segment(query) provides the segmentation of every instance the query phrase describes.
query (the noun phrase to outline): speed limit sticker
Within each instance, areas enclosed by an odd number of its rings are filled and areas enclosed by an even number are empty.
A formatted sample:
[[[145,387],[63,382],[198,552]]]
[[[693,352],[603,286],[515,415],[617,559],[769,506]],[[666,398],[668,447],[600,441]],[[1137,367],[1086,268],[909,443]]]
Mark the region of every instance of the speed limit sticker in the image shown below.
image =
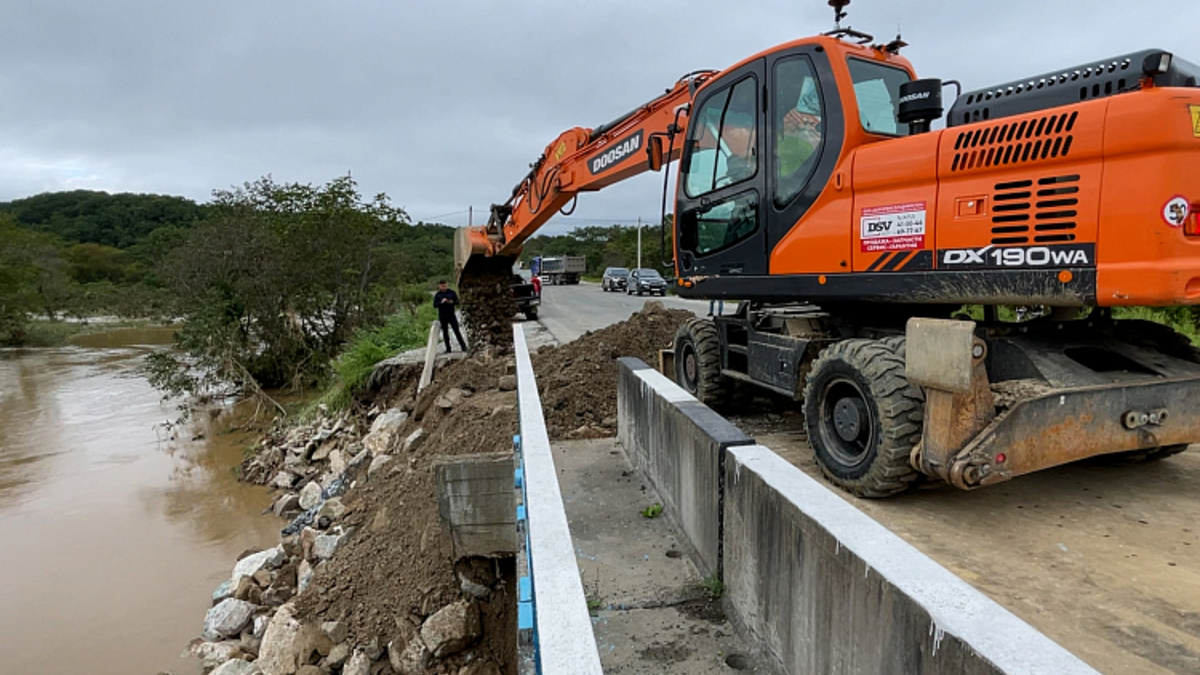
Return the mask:
[[[902,204],[867,208],[863,209],[861,217],[861,251],[865,253],[921,249],[925,247],[926,219],[926,202],[914,202]]]

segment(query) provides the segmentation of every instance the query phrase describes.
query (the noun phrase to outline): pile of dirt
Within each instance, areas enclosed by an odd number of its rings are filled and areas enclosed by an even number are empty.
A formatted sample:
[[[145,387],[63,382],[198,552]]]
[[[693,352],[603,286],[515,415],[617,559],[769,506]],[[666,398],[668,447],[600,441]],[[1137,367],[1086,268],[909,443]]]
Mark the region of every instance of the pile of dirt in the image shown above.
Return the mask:
[[[468,598],[463,577],[491,591],[477,600],[484,629],[480,642],[462,654],[442,662],[452,672],[466,657],[515,666],[515,607],[513,562],[465,560],[455,564],[450,538],[440,525],[432,463],[434,457],[509,450],[518,427],[515,391],[499,391],[500,378],[513,370],[512,358],[494,358],[484,354],[443,367],[435,375],[434,383],[417,397],[412,389],[397,392],[392,401],[377,401],[380,408],[394,408],[410,413],[408,419],[394,432],[389,454],[393,459],[348,495],[344,524],[351,532],[352,542],[316,572],[310,591],[297,599],[299,616],[317,622],[338,621],[347,627],[351,642],[362,644],[375,640],[384,645],[395,639],[402,639],[432,614],[454,602]],[[413,450],[402,445],[420,429],[427,435]]]
[[[660,301],[648,301],[643,309],[625,321],[585,335],[575,341],[561,346],[541,348],[533,359],[549,435],[553,440],[609,437],[615,435],[617,419],[616,387],[617,377],[616,358],[635,357],[652,366],[657,366],[659,350],[671,347],[678,327],[694,315],[688,311],[666,309]]]
[[[511,322],[518,310],[510,289],[513,281],[512,258],[498,258],[490,261],[473,263],[472,273],[463,275],[459,285],[464,318],[471,342],[471,352],[478,353],[491,347],[501,352],[511,352],[513,344]]]

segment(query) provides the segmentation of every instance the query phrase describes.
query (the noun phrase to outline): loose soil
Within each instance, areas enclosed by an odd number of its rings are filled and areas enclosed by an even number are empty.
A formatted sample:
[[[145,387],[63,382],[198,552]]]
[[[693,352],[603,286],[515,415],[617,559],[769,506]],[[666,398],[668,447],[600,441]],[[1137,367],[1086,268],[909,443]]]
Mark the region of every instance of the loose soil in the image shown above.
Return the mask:
[[[513,261],[509,258],[499,258],[492,260],[474,263],[471,274],[464,275],[459,283],[464,318],[471,342],[471,351],[476,354],[492,347],[501,352],[511,352],[513,344],[511,322],[517,311],[511,288],[513,278],[512,267]]]
[[[512,360],[480,356],[446,365],[436,373],[434,383],[418,396],[409,388],[381,406],[412,410],[412,415],[395,437],[401,441],[420,427],[430,435],[417,451],[406,453],[393,447],[393,462],[347,496],[348,513],[342,522],[354,530],[349,543],[315,576],[310,591],[300,596],[297,604],[300,616],[320,621],[338,620],[346,624],[353,643],[363,644],[378,638],[381,645],[406,633],[404,622],[415,628],[430,614],[465,596],[458,573],[495,590],[480,603],[484,629],[483,641],[462,654],[502,663],[505,673],[515,673],[515,569],[512,562],[464,560],[455,565],[451,540],[440,524],[432,465],[434,457],[509,450],[517,429],[516,394],[498,391],[499,377],[512,369]],[[463,398],[450,408],[443,407],[447,396]],[[452,666],[463,665],[452,658],[442,662]]]
[[[342,621],[353,645],[380,644],[409,635],[430,615],[454,601],[467,597],[462,578],[493,589],[479,604],[484,628],[482,640],[463,652],[438,663],[452,672],[469,658],[495,661],[510,675],[516,668],[515,566],[512,560],[471,559],[455,562],[451,541],[439,518],[432,464],[437,457],[508,451],[519,426],[516,391],[500,391],[501,378],[515,373],[515,359],[501,350],[501,333],[511,341],[511,322],[506,310],[481,314],[476,308],[471,315],[474,355],[462,361],[440,361],[432,385],[418,395],[415,390],[420,365],[396,365],[372,380],[369,393],[356,399],[351,423],[363,433],[377,413],[396,407],[411,414],[393,437],[390,463],[368,478],[362,470],[343,499],[348,509],[340,523],[350,534],[335,556],[318,569],[308,589],[296,598],[297,615],[306,621]],[[628,320],[586,335],[571,344],[541,350],[533,357],[550,435],[556,439],[613,436],[616,426],[616,359],[628,355],[656,364],[658,350],[671,345],[678,325],[693,315],[652,302]],[[289,430],[277,427],[262,446],[250,480],[267,483],[283,464],[284,453],[271,445],[286,444]],[[405,452],[398,446],[418,428],[429,434],[417,451]],[[462,286],[466,307],[479,302],[477,293],[496,293],[499,287]]]
[[[625,321],[585,335],[573,342],[561,346],[541,348],[533,359],[549,435],[552,440],[598,438],[615,436],[617,417],[616,388],[618,357],[635,357],[652,366],[657,366],[659,350],[671,347],[679,325],[695,315],[688,311],[667,309],[660,302],[649,301],[643,309]]]

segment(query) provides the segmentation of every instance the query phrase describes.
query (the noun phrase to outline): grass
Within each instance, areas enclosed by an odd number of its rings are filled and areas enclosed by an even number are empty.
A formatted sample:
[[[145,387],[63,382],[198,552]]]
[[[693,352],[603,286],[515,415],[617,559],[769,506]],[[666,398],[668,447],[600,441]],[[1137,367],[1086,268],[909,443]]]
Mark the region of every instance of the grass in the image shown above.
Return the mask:
[[[1113,310],[1114,317],[1120,319],[1137,319],[1151,321],[1163,324],[1188,337],[1194,345],[1200,345],[1200,332],[1187,307],[1171,308],[1123,307],[1118,307]]]
[[[656,503],[639,512],[643,517],[651,519],[658,517],[663,512],[663,507],[660,503]]]
[[[355,393],[365,384],[376,364],[402,352],[424,346],[428,337],[429,327],[436,317],[436,311],[432,304],[424,304],[419,306],[415,315],[404,312],[389,317],[383,326],[359,331],[333,365],[334,378],[327,390],[315,402],[326,405],[332,410],[342,410],[349,406]]]
[[[1113,317],[1117,319],[1132,319],[1149,321],[1165,325],[1186,336],[1194,344],[1200,347],[1200,332],[1191,307],[1182,306],[1165,308],[1137,307],[1113,307]],[[983,307],[979,305],[967,305],[960,310],[978,322],[983,320]],[[1017,319],[1015,309],[1011,307],[1001,306],[998,313],[1001,321],[1014,323]]]
[[[723,582],[718,578],[715,573],[703,579],[701,583],[705,592],[710,600],[718,600],[723,597],[725,590]]]

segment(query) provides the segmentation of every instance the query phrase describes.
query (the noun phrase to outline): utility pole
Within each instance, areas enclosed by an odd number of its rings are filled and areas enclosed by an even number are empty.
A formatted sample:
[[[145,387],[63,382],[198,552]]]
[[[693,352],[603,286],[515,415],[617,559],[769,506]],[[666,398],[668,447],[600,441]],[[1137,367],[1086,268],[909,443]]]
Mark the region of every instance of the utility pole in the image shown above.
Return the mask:
[[[637,233],[637,269],[641,269],[642,265],[642,222],[640,217],[638,218]]]
[[[473,206],[469,206],[469,221],[468,223],[469,227],[473,226]]]

